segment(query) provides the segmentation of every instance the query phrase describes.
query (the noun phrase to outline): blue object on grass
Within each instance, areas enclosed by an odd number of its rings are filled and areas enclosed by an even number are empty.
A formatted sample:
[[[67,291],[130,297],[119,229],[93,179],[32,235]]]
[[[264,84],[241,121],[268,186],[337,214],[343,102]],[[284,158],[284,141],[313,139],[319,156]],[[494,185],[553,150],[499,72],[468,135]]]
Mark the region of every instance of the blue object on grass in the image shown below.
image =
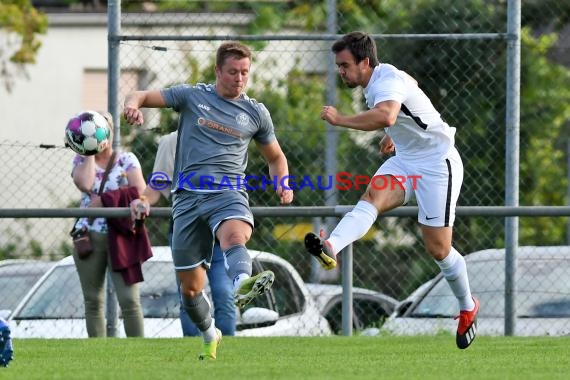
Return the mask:
[[[13,349],[12,342],[10,336],[10,331],[9,327],[7,323],[4,319],[0,318],[0,366],[7,367],[9,363],[13,358]]]

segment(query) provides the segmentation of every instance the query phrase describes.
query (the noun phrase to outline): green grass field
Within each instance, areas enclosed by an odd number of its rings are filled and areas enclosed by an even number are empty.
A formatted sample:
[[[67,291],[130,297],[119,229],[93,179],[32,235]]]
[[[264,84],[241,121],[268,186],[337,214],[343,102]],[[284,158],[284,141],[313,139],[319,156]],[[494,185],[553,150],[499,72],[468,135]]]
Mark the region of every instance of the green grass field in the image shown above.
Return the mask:
[[[0,379],[109,379],[128,380],[151,379],[164,380],[187,379],[297,379],[518,379],[570,379],[570,337],[547,338],[479,337],[468,350],[456,349],[453,336],[417,337],[336,337],[310,338],[259,338],[225,337],[218,351],[218,360],[213,362],[201,362],[196,359],[201,346],[201,338],[167,339],[120,339],[116,338],[73,340],[14,340],[15,360],[6,368],[0,368]]]

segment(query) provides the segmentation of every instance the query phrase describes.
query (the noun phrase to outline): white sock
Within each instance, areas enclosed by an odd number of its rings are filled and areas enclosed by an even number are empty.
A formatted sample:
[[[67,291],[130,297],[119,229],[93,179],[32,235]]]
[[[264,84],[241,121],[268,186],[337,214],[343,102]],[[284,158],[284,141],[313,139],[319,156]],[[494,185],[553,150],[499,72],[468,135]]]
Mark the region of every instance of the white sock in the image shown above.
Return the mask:
[[[332,232],[327,240],[328,240],[334,250],[337,254],[348,245],[361,238],[367,233],[375,221],[378,215],[378,210],[369,202],[361,200],[356,205],[353,210],[346,214],[344,216]]]
[[[461,254],[456,249],[452,247],[450,252],[446,258],[440,261],[434,260],[440,268],[443,275],[447,281],[453,293],[456,297],[459,303],[460,310],[472,310],[475,306],[472,297],[469,284],[465,260]]]
[[[205,343],[208,343],[213,341],[217,338],[217,334],[215,326],[215,321],[213,318],[209,328],[206,330],[202,332],[203,338]]]
[[[242,282],[250,277],[248,274],[244,273],[240,273],[234,278],[233,283],[234,292],[238,289]]]

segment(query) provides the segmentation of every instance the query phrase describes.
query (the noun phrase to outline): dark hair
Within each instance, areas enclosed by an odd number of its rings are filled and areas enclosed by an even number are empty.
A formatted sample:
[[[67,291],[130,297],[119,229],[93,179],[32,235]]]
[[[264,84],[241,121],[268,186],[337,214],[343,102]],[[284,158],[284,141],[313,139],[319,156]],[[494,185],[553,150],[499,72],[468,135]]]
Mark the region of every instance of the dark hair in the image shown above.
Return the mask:
[[[334,42],[331,48],[332,52],[336,54],[346,49],[354,56],[356,63],[361,62],[364,58],[369,58],[369,67],[376,67],[379,63],[376,45],[373,39],[365,32],[356,31],[347,34],[338,40]]]
[[[225,42],[220,45],[217,51],[216,60],[216,66],[221,67],[225,63],[226,59],[231,57],[239,59],[248,58],[251,60],[252,56],[251,50],[245,45],[239,42],[235,42]]]

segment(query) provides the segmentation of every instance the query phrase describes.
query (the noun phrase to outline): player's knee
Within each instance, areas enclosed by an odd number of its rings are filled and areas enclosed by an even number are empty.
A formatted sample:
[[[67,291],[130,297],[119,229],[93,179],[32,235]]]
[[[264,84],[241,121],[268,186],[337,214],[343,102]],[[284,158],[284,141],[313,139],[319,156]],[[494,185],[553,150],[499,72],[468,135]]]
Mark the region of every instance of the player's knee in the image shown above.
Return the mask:
[[[190,299],[194,298],[199,294],[200,294],[202,290],[199,290],[195,288],[185,287],[181,287],[181,292],[182,296],[188,299]]]
[[[251,236],[251,232],[243,229],[239,229],[226,233],[220,240],[220,246],[225,250],[232,246],[241,245],[245,245],[249,240]]]
[[[375,206],[379,212],[385,212],[400,206],[404,203],[405,195],[405,191],[398,188],[376,188],[370,185],[361,197],[361,200],[368,202]]]
[[[373,204],[380,199],[380,192],[379,190],[374,188],[375,187],[368,186],[365,192],[362,194],[361,199],[362,200],[366,201]]]
[[[248,234],[246,234],[242,232],[238,232],[236,233],[232,233],[227,239],[227,243],[231,248],[231,246],[240,245],[244,245],[248,242],[249,238]]]
[[[433,258],[436,260],[440,261],[446,258],[449,253],[452,247],[448,244],[443,242],[428,242],[430,243],[426,243],[426,248],[428,252],[431,256]]]
[[[251,236],[252,232],[252,227],[247,223],[241,220],[227,220],[229,221],[224,221],[218,230],[217,234],[222,250],[226,250],[230,247],[237,245],[245,245],[249,240]]]
[[[191,299],[195,297],[200,294],[203,290],[203,288],[201,288],[197,282],[187,281],[181,281],[180,288],[180,292],[182,296],[186,298]]]

